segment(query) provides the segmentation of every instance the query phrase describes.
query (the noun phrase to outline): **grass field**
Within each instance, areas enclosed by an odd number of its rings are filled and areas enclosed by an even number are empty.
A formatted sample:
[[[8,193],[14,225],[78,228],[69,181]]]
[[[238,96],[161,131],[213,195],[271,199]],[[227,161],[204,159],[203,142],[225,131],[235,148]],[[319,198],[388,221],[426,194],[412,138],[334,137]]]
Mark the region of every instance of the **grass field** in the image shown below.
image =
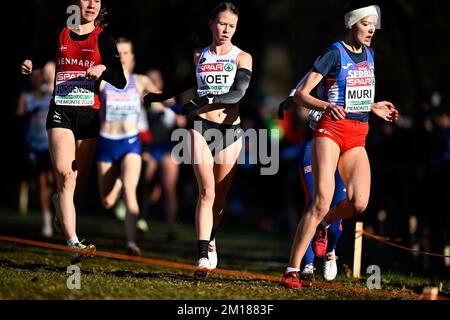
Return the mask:
[[[70,261],[71,253],[48,249],[15,244],[0,241],[0,299],[95,299],[210,300],[295,300],[299,299],[324,300],[330,299],[347,300],[388,300],[392,299],[417,300],[424,286],[441,286],[444,293],[450,291],[450,280],[446,277],[426,277],[409,274],[402,274],[391,270],[382,274],[382,290],[367,290],[366,279],[357,280],[345,277],[343,262],[351,265],[351,261],[340,261],[340,274],[334,283],[323,282],[318,271],[317,282],[313,286],[299,290],[286,290],[278,282],[214,273],[202,281],[195,280],[189,269],[163,267],[159,265],[117,260],[98,257],[84,261],[81,265],[81,290],[71,290],[67,288],[67,267]],[[225,227],[218,238],[219,262],[220,268],[270,276],[279,277],[284,269],[290,248],[290,241],[266,233],[250,230]],[[140,235],[144,257],[179,262],[190,266],[195,263],[196,247],[193,225],[179,225],[179,238],[173,243],[167,243],[164,224],[151,221],[150,232]],[[124,254],[124,238],[122,222],[106,216],[78,216],[78,229],[81,236],[96,244],[98,250]],[[44,241],[39,235],[40,217],[36,212],[24,217],[13,211],[0,210],[0,235]],[[60,244],[64,243],[62,236],[58,235],[49,242]]]

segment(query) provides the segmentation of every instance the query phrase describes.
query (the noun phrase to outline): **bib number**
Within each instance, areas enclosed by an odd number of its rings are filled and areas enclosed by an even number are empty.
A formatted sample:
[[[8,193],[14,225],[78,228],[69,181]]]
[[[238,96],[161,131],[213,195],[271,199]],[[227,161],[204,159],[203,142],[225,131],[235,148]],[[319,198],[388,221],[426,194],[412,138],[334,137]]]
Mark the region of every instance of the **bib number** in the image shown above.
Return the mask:
[[[95,80],[85,80],[86,72],[82,71],[72,71],[68,72],[58,72],[56,77],[55,100],[56,105],[83,106],[93,106],[95,101],[94,98],[95,84]]]
[[[356,113],[369,112],[371,111],[371,107],[374,102],[375,90],[375,77],[348,77],[346,81],[346,95],[345,110],[349,113]]]
[[[109,122],[136,121],[139,117],[141,105],[141,97],[138,92],[134,91],[135,92],[121,93],[108,93],[107,97],[106,112],[106,121]]]

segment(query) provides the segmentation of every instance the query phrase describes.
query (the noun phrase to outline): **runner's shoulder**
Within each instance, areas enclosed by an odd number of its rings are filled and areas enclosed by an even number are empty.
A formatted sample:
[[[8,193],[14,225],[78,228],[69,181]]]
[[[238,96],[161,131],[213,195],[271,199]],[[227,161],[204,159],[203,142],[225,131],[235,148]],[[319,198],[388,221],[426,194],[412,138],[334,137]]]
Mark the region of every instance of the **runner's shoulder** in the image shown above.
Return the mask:
[[[200,48],[196,50],[195,49],[193,57],[195,65],[196,64],[197,64],[204,49]]]
[[[238,63],[239,68],[244,68],[249,70],[252,71],[253,65],[253,60],[252,55],[242,50],[237,57]]]

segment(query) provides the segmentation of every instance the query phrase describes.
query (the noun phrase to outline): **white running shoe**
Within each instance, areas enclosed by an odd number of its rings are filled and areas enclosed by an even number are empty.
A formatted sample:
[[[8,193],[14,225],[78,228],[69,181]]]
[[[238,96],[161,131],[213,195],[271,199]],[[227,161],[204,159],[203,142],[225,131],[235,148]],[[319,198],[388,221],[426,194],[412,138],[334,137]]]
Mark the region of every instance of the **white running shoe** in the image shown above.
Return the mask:
[[[315,269],[313,264],[309,264],[305,266],[301,272],[300,277],[301,280],[310,281],[315,281],[315,278],[314,273]]]
[[[200,279],[206,278],[206,277],[211,270],[212,270],[210,262],[208,258],[202,258],[198,260],[196,264],[196,270],[194,273],[194,277]]]
[[[127,254],[131,256],[137,257],[141,256],[142,252],[140,248],[136,245],[131,246],[127,245]]]
[[[93,258],[96,252],[96,248],[95,246],[91,244],[86,246],[86,245],[81,244],[84,240],[80,242],[70,246],[68,247],[72,249],[76,252],[74,257],[72,258],[71,263],[74,265],[79,263],[88,258]]]
[[[210,264],[211,270],[216,269],[217,267],[218,262],[218,258],[216,244],[215,239],[209,243],[208,252],[208,256]]]
[[[338,258],[335,254],[334,250],[333,252],[327,253],[324,258],[324,271],[323,275],[325,280],[328,281],[332,281],[336,278],[337,274],[337,265],[336,261]]]

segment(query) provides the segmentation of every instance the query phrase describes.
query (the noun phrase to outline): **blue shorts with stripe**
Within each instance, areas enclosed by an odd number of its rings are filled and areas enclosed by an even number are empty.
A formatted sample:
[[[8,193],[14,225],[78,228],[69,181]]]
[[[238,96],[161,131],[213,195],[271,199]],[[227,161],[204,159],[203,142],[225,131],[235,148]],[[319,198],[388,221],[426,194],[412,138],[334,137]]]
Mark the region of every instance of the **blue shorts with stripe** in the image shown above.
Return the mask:
[[[120,163],[126,155],[130,154],[134,154],[141,155],[141,143],[140,139],[138,135],[116,140],[106,138],[100,135],[97,146],[97,161],[100,162],[116,164]]]

